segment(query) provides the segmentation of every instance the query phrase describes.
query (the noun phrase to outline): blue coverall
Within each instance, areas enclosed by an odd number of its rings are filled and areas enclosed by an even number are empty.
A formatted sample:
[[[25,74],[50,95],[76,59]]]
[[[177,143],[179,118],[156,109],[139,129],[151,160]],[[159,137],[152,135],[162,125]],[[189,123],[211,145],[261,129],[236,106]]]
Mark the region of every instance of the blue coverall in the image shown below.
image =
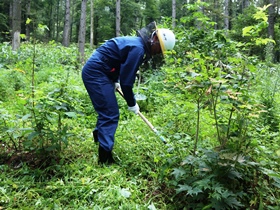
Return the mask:
[[[112,151],[114,144],[114,136],[118,125],[119,115],[119,110],[116,98],[114,83],[119,81],[123,94],[128,106],[133,107],[136,103],[132,89],[135,81],[136,73],[143,61],[143,58],[145,54],[145,48],[141,37],[125,36],[127,37],[119,37],[108,40],[95,51],[83,67],[82,74],[82,78],[86,89],[89,95],[95,110],[98,114],[98,117],[95,130],[96,128],[98,131],[98,139],[101,147],[107,151]]]

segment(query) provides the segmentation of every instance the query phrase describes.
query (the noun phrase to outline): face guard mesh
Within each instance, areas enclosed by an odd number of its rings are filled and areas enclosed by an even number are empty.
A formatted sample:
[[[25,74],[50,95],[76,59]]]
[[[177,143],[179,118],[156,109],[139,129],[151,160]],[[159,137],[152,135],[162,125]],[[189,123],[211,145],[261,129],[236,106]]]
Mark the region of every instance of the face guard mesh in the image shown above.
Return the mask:
[[[146,55],[148,59],[151,58],[150,45],[150,43],[153,32],[155,32],[156,28],[156,22],[154,21],[152,22],[145,27],[137,31],[137,35],[142,38],[143,41],[145,45],[145,47],[147,51],[147,55]]]
[[[164,62],[163,58],[163,54],[152,55],[154,56],[152,58],[151,51],[151,41],[156,32],[157,27],[156,26],[156,21],[152,22],[145,27],[137,31],[137,35],[142,38],[143,41],[145,45],[146,51],[146,56],[144,60],[144,63],[147,64],[150,63],[153,69],[159,68]],[[147,67],[144,67],[148,69],[148,66],[146,65]]]

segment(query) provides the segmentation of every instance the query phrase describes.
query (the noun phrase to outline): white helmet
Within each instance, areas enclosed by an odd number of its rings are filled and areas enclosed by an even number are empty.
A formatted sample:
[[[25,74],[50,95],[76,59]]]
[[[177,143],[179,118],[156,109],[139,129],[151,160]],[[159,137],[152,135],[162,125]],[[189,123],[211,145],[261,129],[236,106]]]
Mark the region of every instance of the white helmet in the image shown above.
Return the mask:
[[[164,51],[168,50],[172,50],[174,48],[175,42],[175,36],[173,32],[171,30],[162,28],[158,28],[156,32],[157,35],[159,40],[162,52],[163,54],[164,52]]]

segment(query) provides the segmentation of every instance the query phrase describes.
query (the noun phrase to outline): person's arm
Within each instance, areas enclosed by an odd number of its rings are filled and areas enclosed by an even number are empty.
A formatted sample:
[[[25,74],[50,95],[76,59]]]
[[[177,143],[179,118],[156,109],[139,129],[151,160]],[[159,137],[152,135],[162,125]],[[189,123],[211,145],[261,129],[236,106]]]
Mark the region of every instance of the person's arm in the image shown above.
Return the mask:
[[[133,89],[133,85],[135,81],[136,73],[138,70],[143,61],[143,51],[140,49],[136,47],[132,47],[129,52],[126,61],[121,65],[120,74],[120,83],[123,94],[128,106],[132,107],[136,105],[136,101],[134,97]]]

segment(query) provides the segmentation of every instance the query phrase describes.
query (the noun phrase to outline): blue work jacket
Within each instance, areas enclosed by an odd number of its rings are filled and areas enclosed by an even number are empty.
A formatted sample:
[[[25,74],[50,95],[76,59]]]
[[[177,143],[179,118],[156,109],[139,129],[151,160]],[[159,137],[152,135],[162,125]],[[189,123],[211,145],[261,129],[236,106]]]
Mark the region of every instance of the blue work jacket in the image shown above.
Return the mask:
[[[136,78],[136,73],[143,61],[145,53],[145,49],[144,44],[141,37],[126,36],[120,37],[112,38],[96,49],[96,53],[93,53],[100,57],[101,57],[103,69],[110,78],[115,82],[119,81],[125,98],[128,106],[134,106],[136,103],[132,89]]]

